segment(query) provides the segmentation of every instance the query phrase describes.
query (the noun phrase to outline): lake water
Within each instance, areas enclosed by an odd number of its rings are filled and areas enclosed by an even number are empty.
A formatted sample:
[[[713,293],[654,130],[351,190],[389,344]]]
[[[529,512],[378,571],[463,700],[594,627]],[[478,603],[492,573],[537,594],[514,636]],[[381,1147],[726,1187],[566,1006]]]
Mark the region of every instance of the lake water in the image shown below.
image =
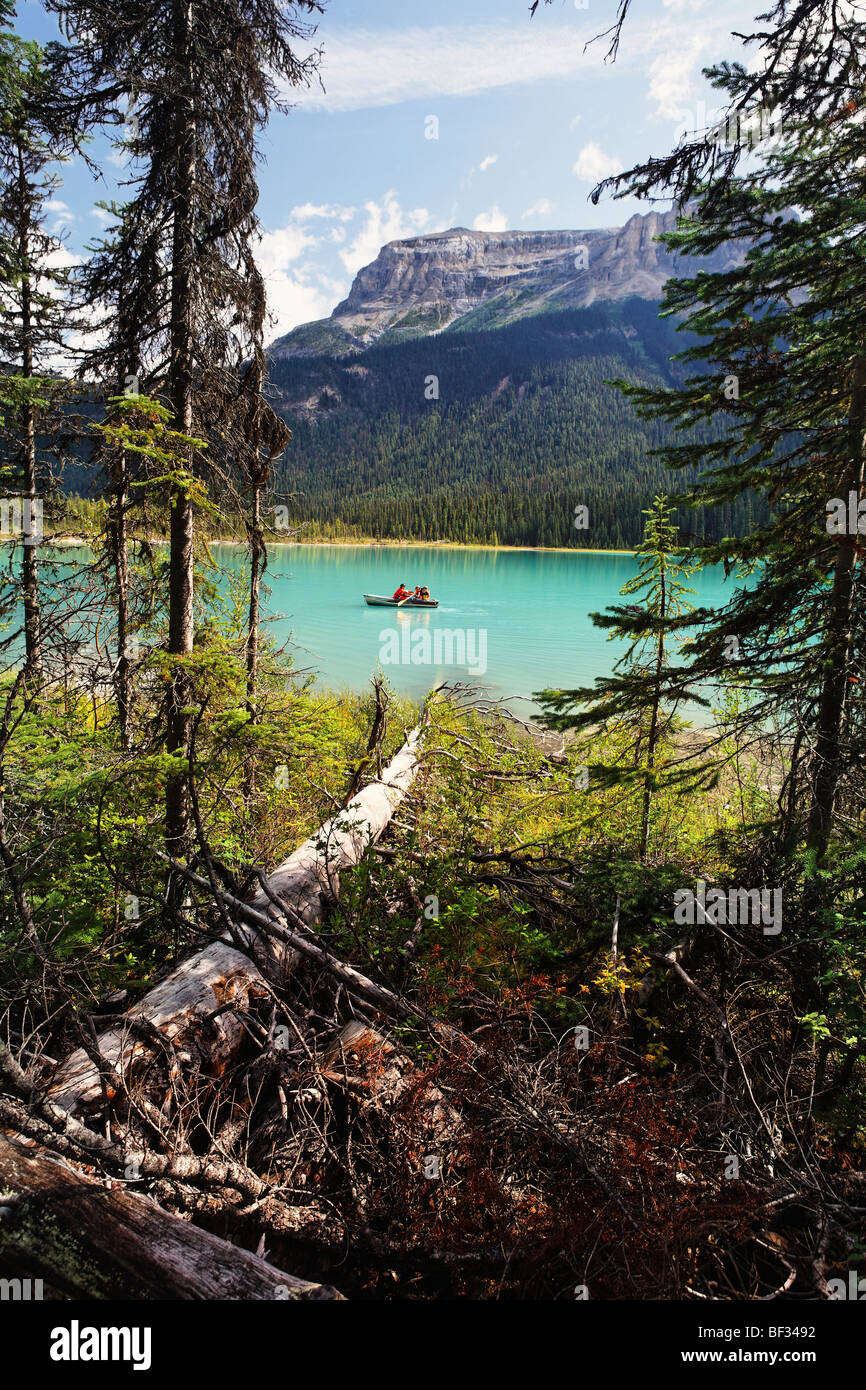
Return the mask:
[[[551,686],[574,688],[610,672],[620,647],[592,625],[589,614],[621,601],[619,588],[636,573],[637,563],[631,556],[580,552],[535,552],[432,547],[272,545],[266,579],[271,591],[266,603],[272,635],[281,643],[291,640],[296,667],[315,672],[318,680],[332,689],[364,689],[379,664],[397,691],[419,698],[440,681],[470,681],[493,697],[518,697],[512,708],[523,716],[534,712],[533,692]],[[440,604],[437,610],[372,608],[365,605],[363,593],[391,595],[400,583],[426,585]],[[720,568],[696,574],[690,582],[693,605],[719,606],[730,598],[731,588]],[[221,568],[244,569],[246,560],[242,548],[214,544],[210,549]]]

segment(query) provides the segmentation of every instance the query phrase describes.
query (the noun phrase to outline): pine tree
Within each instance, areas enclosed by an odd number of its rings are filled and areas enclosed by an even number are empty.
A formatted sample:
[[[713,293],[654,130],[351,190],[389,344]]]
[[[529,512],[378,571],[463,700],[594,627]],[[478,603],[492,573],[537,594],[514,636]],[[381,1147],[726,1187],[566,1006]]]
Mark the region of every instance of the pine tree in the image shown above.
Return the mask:
[[[666,241],[670,249],[698,256],[736,240],[751,247],[742,267],[670,283],[662,307],[701,340],[679,356],[698,370],[681,389],[664,391],[625,388],[646,416],[671,422],[680,433],[719,417],[726,423],[722,439],[682,443],[659,451],[669,467],[701,469],[701,477],[683,499],[689,506],[735,506],[747,497],[765,499],[771,515],[745,538],[697,545],[698,559],[750,575],[721,611],[696,613],[701,629],[686,648],[682,680],[722,682],[733,669],[750,696],[738,716],[741,732],[775,726],[793,756],[788,788],[789,832],[796,833],[795,807],[805,799],[804,839],[816,864],[826,855],[846,776],[863,758],[863,569],[859,536],[866,442],[866,330],[862,310],[866,285],[863,128],[855,112],[841,112],[820,122],[787,123],[781,139],[767,146],[757,170],[723,179],[700,192],[696,206]],[[721,75],[717,82],[736,95],[743,77]],[[845,519],[835,528],[835,507],[844,504]]]
[[[76,87],[82,101],[98,90],[117,121],[124,117],[132,190],[111,236],[91,262],[86,284],[91,298],[114,307],[106,344],[91,360],[117,381],[133,357],[141,391],[169,401],[175,433],[208,440],[207,458],[193,448],[176,472],[171,502],[168,649],[175,665],[166,711],[166,747],[180,764],[187,758],[192,724],[190,671],[194,637],[194,484],[204,474],[215,492],[234,466],[234,446],[251,411],[242,367],[260,352],[265,315],[264,285],[254,261],[257,135],[272,108],[286,109],[279,87],[308,82],[318,55],[299,60],[291,45],[310,31],[296,16],[320,9],[315,0],[299,0],[289,7],[267,0],[132,0],[121,9],[105,0],[47,0],[76,42]],[[184,853],[190,825],[186,773],[179,767],[166,786],[166,842],[171,855]]]
[[[638,574],[624,585],[620,592],[639,601],[590,615],[594,624],[629,644],[610,676],[597,678],[594,687],[543,692],[538,695],[550,726],[561,730],[585,729],[598,724],[604,729],[626,722],[635,729],[634,764],[632,768],[599,769],[607,782],[638,783],[641,788],[640,859],[647,857],[652,799],[661,779],[662,750],[678,727],[676,711],[685,694],[671,659],[676,644],[690,620],[691,605],[686,596],[695,592],[684,583],[694,569],[683,557],[683,549],[667,498],[659,494],[646,512],[645,538],[635,551],[639,559]],[[703,769],[670,773],[671,780],[694,785],[703,775]]]
[[[91,427],[100,440],[108,482],[108,508],[104,537],[104,550],[112,578],[116,618],[116,660],[112,671],[122,748],[128,752],[133,747],[133,679],[135,639],[134,595],[130,577],[129,551],[134,539],[128,516],[137,502],[146,500],[150,492],[164,493],[172,484],[189,451],[206,447],[205,441],[178,434],[169,427],[170,411],[160,403],[142,395],[125,395],[108,399],[104,420]],[[139,466],[130,468],[130,459]]]
[[[0,355],[7,367],[0,386],[0,399],[6,416],[3,455],[4,483],[17,496],[3,505],[22,509],[22,545],[20,588],[24,618],[25,678],[32,691],[38,689],[43,679],[44,637],[40,600],[38,548],[42,529],[42,493],[51,485],[50,459],[40,450],[39,436],[54,433],[51,418],[65,393],[59,382],[46,371],[52,355],[63,347],[65,336],[74,325],[69,312],[69,272],[57,264],[58,239],[46,230],[47,204],[56,192],[60,179],[50,166],[70,153],[76,143],[76,128],[66,122],[57,97],[63,58],[57,45],[48,50],[6,32],[0,47],[0,255],[3,289],[0,305]]]

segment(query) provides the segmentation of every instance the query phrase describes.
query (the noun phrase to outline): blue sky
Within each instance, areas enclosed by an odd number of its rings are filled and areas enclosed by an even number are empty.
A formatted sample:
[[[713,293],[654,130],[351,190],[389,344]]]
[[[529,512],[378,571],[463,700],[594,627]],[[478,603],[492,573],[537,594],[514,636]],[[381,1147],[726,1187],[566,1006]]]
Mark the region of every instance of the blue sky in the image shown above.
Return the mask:
[[[749,58],[730,31],[745,28],[763,6],[751,0],[633,0],[617,61],[605,64],[606,42],[584,45],[613,21],[616,0],[589,0],[583,9],[570,0],[555,0],[530,19],[528,0],[436,0],[331,0],[319,21],[316,42],[324,48],[320,87],[295,93],[296,109],[273,118],[262,140],[260,212],[265,232],[259,253],[268,283],[273,338],[304,321],[327,315],[348,290],[354,275],[389,240],[460,226],[492,230],[596,227],[616,224],[647,207],[629,199],[592,206],[588,199],[595,179],[671,148],[684,130],[704,126],[718,103],[700,68],[722,58]],[[106,181],[100,188],[81,167],[66,167],[54,214],[69,256],[79,257],[101,222],[94,202],[114,193],[113,181],[123,176],[115,157],[104,161]],[[19,31],[42,39],[56,36],[54,23],[33,0],[19,0]]]

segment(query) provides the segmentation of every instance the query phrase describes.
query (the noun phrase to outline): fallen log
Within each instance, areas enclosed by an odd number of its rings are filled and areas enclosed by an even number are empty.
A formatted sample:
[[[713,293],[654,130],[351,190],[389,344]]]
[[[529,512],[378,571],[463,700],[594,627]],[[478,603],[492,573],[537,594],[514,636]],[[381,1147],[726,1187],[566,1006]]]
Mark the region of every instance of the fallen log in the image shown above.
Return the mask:
[[[418,768],[418,747],[422,731],[421,724],[408,735],[405,743],[377,780],[369,784],[273,872],[253,898],[250,914],[235,915],[235,928],[251,955],[220,938],[180,965],[129,1010],[128,1018],[147,1021],[175,1043],[182,1061],[184,1045],[193,1048],[209,1070],[223,1070],[238,1053],[247,1035],[236,1008],[246,1009],[252,998],[269,992],[269,981],[280,985],[299,957],[285,933],[264,933],[254,921],[273,915],[275,899],[304,927],[316,929],[338,892],[340,870],[358,863],[366,849],[380,837],[412,783]],[[104,1084],[93,1061],[83,1049],[76,1050],[57,1070],[48,1092],[53,1102],[69,1110],[81,1109],[101,1102]],[[126,1079],[135,1059],[150,1056],[151,1049],[122,1025],[100,1036],[98,1045],[106,1062]]]
[[[0,1134],[0,1268],[5,1278],[40,1279],[54,1297],[76,1299],[147,1300],[343,1300],[333,1287],[293,1277],[259,1257],[168,1213],[143,1196],[89,1179],[59,1160],[41,1156],[22,1143]]]

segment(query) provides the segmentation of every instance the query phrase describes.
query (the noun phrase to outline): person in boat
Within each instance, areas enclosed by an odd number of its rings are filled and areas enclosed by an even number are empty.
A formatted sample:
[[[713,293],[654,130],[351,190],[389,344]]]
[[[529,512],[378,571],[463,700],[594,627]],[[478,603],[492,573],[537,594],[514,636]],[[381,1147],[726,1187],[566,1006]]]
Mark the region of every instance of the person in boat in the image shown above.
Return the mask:
[[[393,601],[399,601],[412,597],[411,593],[402,582],[393,595]]]
[[[414,600],[418,600],[422,599],[423,595],[422,588],[416,584],[412,597]]]
[[[426,587],[421,587],[420,590],[416,590],[417,596],[424,601],[429,601],[430,597],[430,590]]]

